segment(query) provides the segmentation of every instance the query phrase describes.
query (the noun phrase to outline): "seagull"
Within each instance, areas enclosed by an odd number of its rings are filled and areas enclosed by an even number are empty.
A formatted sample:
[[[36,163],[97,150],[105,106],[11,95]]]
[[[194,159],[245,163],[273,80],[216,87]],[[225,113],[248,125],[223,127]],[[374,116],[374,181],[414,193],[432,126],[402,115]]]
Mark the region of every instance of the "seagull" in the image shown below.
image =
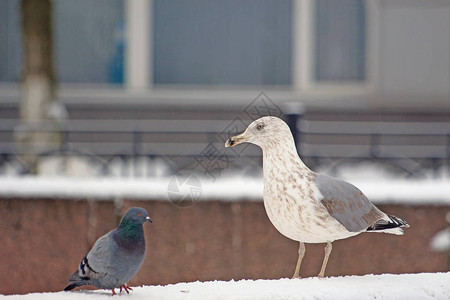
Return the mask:
[[[120,288],[121,293],[123,288],[128,294],[132,288],[128,286],[127,282],[138,272],[145,258],[145,240],[143,230],[143,224],[146,222],[152,222],[146,210],[138,207],[132,207],[124,215],[119,226],[98,239],[92,248],[82,260],[77,270],[73,273],[69,279],[70,284],[63,290],[67,291],[71,290],[78,286],[89,285],[112,290],[112,294],[115,295],[115,288]]]
[[[272,224],[282,235],[299,242],[298,259],[293,278],[299,278],[300,266],[306,250],[305,243],[326,243],[324,260],[318,278],[324,277],[325,271],[332,248],[332,241],[348,238],[364,232],[381,232],[399,235],[403,234],[402,228],[409,227],[407,222],[399,218],[385,213],[372,204],[364,194],[356,187],[349,183],[326,175],[315,173],[304,164],[298,155],[291,131],[284,121],[276,117],[266,116],[253,121],[243,133],[229,138],[225,143],[225,147],[231,147],[245,142],[254,144],[262,148],[263,158],[263,170],[264,186],[263,199],[266,212]]]

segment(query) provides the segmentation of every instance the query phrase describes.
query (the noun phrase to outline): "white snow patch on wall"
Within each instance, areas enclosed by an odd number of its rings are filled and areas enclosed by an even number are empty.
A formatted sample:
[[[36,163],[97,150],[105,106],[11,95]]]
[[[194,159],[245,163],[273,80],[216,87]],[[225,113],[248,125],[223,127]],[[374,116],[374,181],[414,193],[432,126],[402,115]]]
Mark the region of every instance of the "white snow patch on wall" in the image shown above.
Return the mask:
[[[431,243],[431,248],[435,251],[446,251],[450,250],[450,228],[446,228],[446,229],[440,231],[432,238]]]

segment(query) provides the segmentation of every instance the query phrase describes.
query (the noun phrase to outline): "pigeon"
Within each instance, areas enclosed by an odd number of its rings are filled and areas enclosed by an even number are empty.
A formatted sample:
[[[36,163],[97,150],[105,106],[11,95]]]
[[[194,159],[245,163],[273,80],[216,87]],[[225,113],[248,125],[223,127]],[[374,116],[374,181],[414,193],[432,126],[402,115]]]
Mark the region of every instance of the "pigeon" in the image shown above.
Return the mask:
[[[100,288],[112,290],[113,295],[116,295],[114,288],[120,288],[121,293],[123,288],[128,294],[131,289],[127,283],[139,270],[144,260],[145,254],[145,240],[143,230],[143,224],[146,222],[152,222],[146,210],[138,207],[132,207],[124,215],[119,226],[98,239],[95,243],[92,248],[82,260],[77,270],[73,273],[69,279],[70,284],[63,290],[68,291],[80,286],[91,285]]]
[[[409,227],[407,222],[397,217],[385,213],[372,204],[364,194],[356,187],[349,183],[326,175],[315,173],[304,164],[298,155],[291,131],[284,121],[276,117],[266,116],[253,121],[243,133],[229,138],[225,143],[225,147],[231,147],[245,142],[254,144],[262,148],[263,156],[263,176],[264,184],[263,199],[266,212],[272,224],[282,235],[299,242],[299,255],[293,278],[299,278],[300,265],[306,250],[305,243],[326,243],[324,259],[318,277],[324,277],[326,266],[332,250],[332,241],[348,238],[364,232],[381,232],[400,235],[404,233],[402,228]]]

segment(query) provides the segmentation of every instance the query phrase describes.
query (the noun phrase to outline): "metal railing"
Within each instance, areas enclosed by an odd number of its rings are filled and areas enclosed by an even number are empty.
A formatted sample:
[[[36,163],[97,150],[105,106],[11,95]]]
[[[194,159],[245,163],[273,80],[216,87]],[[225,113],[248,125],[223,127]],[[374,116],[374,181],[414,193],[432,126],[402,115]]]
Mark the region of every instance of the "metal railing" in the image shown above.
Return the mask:
[[[68,120],[59,128],[51,128],[41,129],[50,132],[57,132],[61,137],[59,144],[47,145],[46,151],[37,151],[14,139],[20,120],[0,120],[0,169],[6,165],[18,165],[20,169],[19,174],[29,173],[30,167],[22,164],[21,156],[36,155],[40,157],[65,156],[84,157],[99,170],[98,174],[107,175],[111,173],[110,166],[111,161],[118,160],[125,164],[142,157],[152,160],[158,157],[173,158],[186,161],[200,155],[208,144],[212,143],[219,149],[223,149],[223,141],[219,138],[230,121],[224,120],[90,120]],[[332,162],[333,167],[337,167],[344,162],[376,161],[390,164],[413,175],[420,173],[423,168],[435,170],[443,166],[448,166],[450,159],[450,122],[411,122],[333,121],[311,120],[306,113],[285,116],[295,137],[300,156],[313,168]],[[260,153],[250,148],[244,155],[258,157]],[[228,155],[238,160],[240,156],[228,151]],[[236,167],[240,164],[233,164],[229,167]]]

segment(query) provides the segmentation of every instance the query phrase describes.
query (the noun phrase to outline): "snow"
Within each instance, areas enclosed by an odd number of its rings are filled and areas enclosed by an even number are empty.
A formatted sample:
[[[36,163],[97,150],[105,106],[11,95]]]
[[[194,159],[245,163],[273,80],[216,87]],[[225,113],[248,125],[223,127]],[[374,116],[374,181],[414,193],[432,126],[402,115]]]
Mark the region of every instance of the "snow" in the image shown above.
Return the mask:
[[[432,238],[431,243],[431,248],[435,251],[446,251],[450,250],[450,227],[440,231]]]
[[[375,203],[379,203],[383,202],[387,203],[410,204],[439,204],[450,205],[450,180],[446,179],[441,179],[433,180],[429,179],[423,180],[413,180],[401,179],[403,180],[379,181],[351,181],[351,183],[358,187],[362,191],[363,191],[370,200]]]
[[[235,299],[256,300],[287,299],[291,300],[300,299],[375,299],[379,300],[386,299],[450,299],[450,272],[447,273],[428,273],[393,275],[391,274],[356,276],[335,277],[320,279],[316,278],[294,279],[263,280],[218,281],[181,283],[163,286],[151,286],[137,287],[128,295],[123,293],[116,297],[124,297],[128,299],[181,300],[189,299],[213,300],[226,300]],[[80,290],[69,292],[41,293],[34,293],[23,295],[0,296],[0,300],[25,300],[29,299],[38,300],[42,299],[49,300],[56,299],[60,300],[73,299],[81,300],[98,299],[113,299],[109,290]]]
[[[38,176],[10,177],[0,177],[0,196],[13,197],[58,197],[63,199],[90,198],[110,201],[120,198],[151,200],[160,200],[165,201],[169,200],[168,191],[169,183],[174,177],[135,178],[99,177],[73,178],[66,177]],[[442,178],[434,180],[430,179],[412,180],[403,179],[391,180],[376,180],[363,179],[350,181],[365,193],[372,202],[380,204],[385,203],[411,204],[415,205],[428,204],[450,205],[450,179]],[[202,201],[207,200],[230,201],[244,200],[255,201],[262,201],[263,185],[262,178],[227,176],[220,177],[216,181],[198,176],[200,184],[192,188],[200,189],[201,193],[195,200]],[[191,187],[184,189],[180,185],[180,193],[188,193]]]

